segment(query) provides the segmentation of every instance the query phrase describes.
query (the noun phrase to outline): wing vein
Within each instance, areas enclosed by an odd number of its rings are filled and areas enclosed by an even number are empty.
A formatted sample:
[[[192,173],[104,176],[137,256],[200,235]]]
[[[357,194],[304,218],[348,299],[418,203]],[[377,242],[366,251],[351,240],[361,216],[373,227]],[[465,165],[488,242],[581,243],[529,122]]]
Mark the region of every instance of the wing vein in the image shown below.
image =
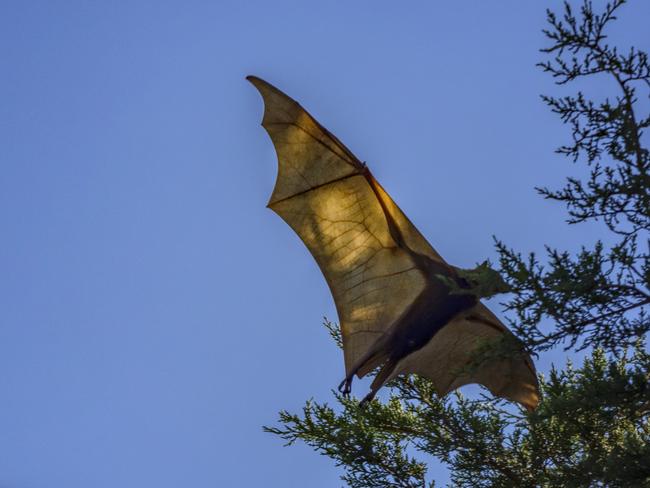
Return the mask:
[[[321,139],[315,135],[305,128],[295,123],[291,122],[267,122],[264,126],[292,126],[302,131],[324,147],[328,150],[347,163],[356,168],[359,164],[357,161],[351,160],[345,152],[343,154],[339,153],[338,149],[342,149],[337,145],[336,150]],[[336,144],[336,140],[332,142]],[[321,126],[320,128],[324,130]]]
[[[289,200],[293,198],[307,193],[311,191],[319,189],[339,182],[354,176],[358,176],[358,173],[351,173],[341,177],[313,186],[309,188],[280,199],[274,201],[269,205],[272,205]]]

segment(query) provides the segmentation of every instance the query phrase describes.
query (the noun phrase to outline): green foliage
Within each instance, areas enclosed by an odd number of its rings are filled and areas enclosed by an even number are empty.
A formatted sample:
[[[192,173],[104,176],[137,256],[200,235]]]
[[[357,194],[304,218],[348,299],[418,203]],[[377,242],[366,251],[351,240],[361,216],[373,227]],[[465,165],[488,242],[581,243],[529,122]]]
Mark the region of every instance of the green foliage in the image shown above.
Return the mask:
[[[299,415],[281,411],[279,426],[264,428],[291,444],[300,440],[332,459],[345,470],[342,479],[351,487],[418,487],[435,486],[426,478],[428,458],[436,457],[449,468],[452,487],[650,487],[650,358],[643,341],[650,327],[646,309],[650,301],[650,260],[648,252],[650,223],[650,152],[643,145],[643,130],[650,126],[650,114],[641,114],[639,99],[647,97],[650,86],[650,67],[647,54],[634,48],[624,51],[607,43],[606,27],[615,20],[625,0],[615,0],[598,13],[587,0],[576,14],[567,2],[561,15],[547,11],[548,30],[543,31],[551,45],[541,51],[550,58],[538,65],[561,85],[586,82],[595,76],[612,78],[618,91],[598,102],[581,92],[559,98],[543,95],[542,100],[571,128],[571,141],[556,151],[588,167],[588,181],[570,177],[562,190],[537,189],[544,198],[566,204],[570,224],[596,220],[604,223],[610,238],[584,246],[577,254],[548,247],[544,260],[533,254],[525,256],[497,240],[500,272],[512,295],[504,305],[510,317],[510,325],[530,351],[539,353],[561,345],[566,349],[590,351],[579,368],[569,363],[539,379],[543,400],[532,414],[494,398],[469,399],[458,393],[448,398],[437,397],[429,380],[415,376],[399,377],[388,385],[389,398],[386,402],[374,401],[361,410],[356,399],[347,399],[334,392],[334,406],[309,400]],[[326,321],[326,326],[339,347],[342,339],[336,325]],[[541,324],[551,322],[553,329],[547,332]],[[495,353],[508,353],[506,344]]]
[[[647,99],[650,88],[650,66],[647,53],[631,48],[624,53],[606,42],[605,27],[616,19],[615,15],[626,0],[618,0],[607,4],[601,15],[594,12],[591,2],[584,2],[577,17],[567,2],[561,19],[552,11],[547,12],[548,29],[543,32],[552,45],[541,50],[552,58],[538,65],[553,76],[557,84],[563,85],[597,76],[610,78],[619,91],[601,101],[590,100],[583,92],[559,98],[543,95],[542,100],[571,128],[572,141],[556,150],[574,161],[584,161],[590,170],[588,181],[568,177],[565,187],[557,191],[538,187],[538,192],[545,198],[564,203],[568,208],[570,225],[595,220],[604,222],[614,244],[607,246],[601,241],[585,247],[576,255],[547,247],[547,262],[544,267],[534,254],[524,257],[497,240],[502,274],[516,296],[505,306],[516,315],[510,324],[532,349],[542,351],[563,343],[569,348],[602,347],[615,353],[625,349],[650,330],[650,320],[644,308],[650,301],[650,258],[648,252],[648,232],[650,228],[650,153],[642,141],[643,130],[650,126],[650,113],[640,114],[639,97]],[[556,328],[546,334],[538,327],[543,318],[551,318]]]
[[[587,486],[635,487],[650,486],[650,389],[648,382],[650,357],[639,344],[629,356],[610,361],[602,350],[596,350],[578,370],[569,365],[564,371],[552,370],[548,379],[540,381],[544,399],[535,413],[513,412],[504,408],[503,402],[491,399],[470,400],[457,393],[453,398],[441,398],[436,395],[430,381],[416,376],[400,377],[390,385],[390,399],[385,403],[373,402],[365,409],[359,409],[357,400],[334,394],[338,408],[308,400],[301,415],[280,412],[281,427],[265,427],[267,431],[280,436],[290,444],[300,439],[345,468],[344,480],[352,487],[421,487],[434,485],[425,481],[426,464],[414,458],[416,454],[432,455],[446,463],[450,468],[453,487],[532,487]]]

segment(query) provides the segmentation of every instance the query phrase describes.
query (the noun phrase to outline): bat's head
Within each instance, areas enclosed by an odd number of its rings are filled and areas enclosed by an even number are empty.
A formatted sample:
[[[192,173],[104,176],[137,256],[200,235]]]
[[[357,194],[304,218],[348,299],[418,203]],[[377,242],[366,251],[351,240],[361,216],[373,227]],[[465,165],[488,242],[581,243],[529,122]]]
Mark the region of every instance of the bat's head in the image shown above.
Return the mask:
[[[475,268],[471,269],[464,269],[456,268],[460,277],[466,280],[470,287],[468,291],[479,298],[489,298],[495,295],[508,292],[511,290],[507,283],[504,281],[498,272],[491,268],[489,261],[486,260]]]

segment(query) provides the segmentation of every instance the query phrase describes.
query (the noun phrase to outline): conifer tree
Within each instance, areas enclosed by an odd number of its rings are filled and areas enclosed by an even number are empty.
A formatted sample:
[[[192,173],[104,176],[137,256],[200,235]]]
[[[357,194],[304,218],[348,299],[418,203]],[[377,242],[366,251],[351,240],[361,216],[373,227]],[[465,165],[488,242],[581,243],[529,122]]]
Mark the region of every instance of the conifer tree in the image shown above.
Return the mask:
[[[610,44],[605,31],[621,12],[626,0],[615,0],[597,12],[587,0],[575,12],[567,1],[561,14],[547,10],[546,47],[541,50],[545,58],[539,65],[557,84],[586,86],[593,77],[609,77],[617,89],[607,98],[596,101],[580,91],[564,97],[541,96],[544,103],[570,128],[570,140],[556,151],[588,169],[588,179],[569,178],[561,189],[537,188],[542,197],[566,205],[570,225],[599,220],[608,231],[607,241],[587,242],[577,254],[547,247],[545,256],[523,255],[497,240],[500,274],[513,290],[504,304],[509,324],[531,352],[541,354],[552,348],[589,352],[580,366],[567,364],[540,377],[542,400],[537,410],[528,413],[489,396],[471,400],[460,394],[439,398],[428,380],[414,375],[398,378],[389,384],[390,398],[385,403],[377,400],[360,410],[357,399],[346,399],[334,391],[335,406],[307,401],[301,413],[280,412],[279,425],[264,428],[289,443],[303,441],[344,469],[343,480],[352,488],[381,487],[413,488],[436,485],[427,476],[427,457],[435,456],[449,468],[452,487],[650,487],[650,356],[643,342],[650,326],[647,309],[650,302],[650,152],[644,145],[644,132],[650,125],[648,102],[650,90],[650,66],[646,52],[633,48],[622,50]],[[325,322],[335,342],[340,346],[340,335],[336,324]]]

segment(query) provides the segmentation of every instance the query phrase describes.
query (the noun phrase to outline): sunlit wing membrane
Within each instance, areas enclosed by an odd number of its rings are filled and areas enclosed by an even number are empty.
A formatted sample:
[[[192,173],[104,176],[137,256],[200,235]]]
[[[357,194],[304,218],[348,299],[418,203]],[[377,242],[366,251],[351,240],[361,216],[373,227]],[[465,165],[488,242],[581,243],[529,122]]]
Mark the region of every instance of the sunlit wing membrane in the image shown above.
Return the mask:
[[[395,323],[425,289],[427,279],[414,261],[413,252],[448,266],[388,195],[365,167],[337,138],[324,128],[295,101],[271,85],[256,77],[248,77],[264,98],[265,108],[262,124],[269,134],[278,154],[278,177],[268,206],[281,216],[300,237],[316,260],[328,283],[336,304],[342,331],[346,371],[359,359],[385,330]],[[402,373],[416,373],[431,379],[440,395],[469,383],[481,383],[495,394],[521,403],[531,409],[538,404],[537,382],[533,365],[528,357],[503,360],[492,360],[469,373],[467,367],[481,344],[511,332],[484,306],[480,305],[445,325],[425,346],[402,359],[394,370],[392,377]],[[482,320],[467,319],[473,314]]]
[[[420,247],[431,248],[378,184],[374,190],[357,158],[292,99],[260,79],[249,78],[262,94],[265,102],[265,112],[262,124],[269,133],[278,154],[278,176],[269,206],[285,220],[301,238],[315,258],[327,281],[335,301],[343,335],[346,369],[350,367],[379,335],[398,318],[424,288],[426,279],[414,265],[409,254],[397,246],[389,231],[385,214],[377,195],[379,191],[386,207],[406,229],[405,236],[417,248],[416,241],[421,240]]]
[[[439,331],[426,346],[403,359],[398,365],[393,373],[392,378],[400,374],[416,373],[431,380],[438,394],[442,396],[462,386],[473,383],[477,383],[489,389],[491,393],[520,403],[529,409],[534,409],[539,402],[538,385],[534,365],[527,355],[498,360],[494,359],[470,366],[477,356],[480,347],[510,332],[487,307],[479,303],[474,309],[453,320]],[[472,316],[479,317],[484,320],[471,320]]]
[[[445,261],[422,235],[416,227],[411,222],[376,180],[370,175],[371,184],[375,187],[377,196],[383,203],[383,207],[390,215],[393,220],[399,228],[402,236],[409,249],[413,251],[427,256],[432,259],[441,263],[447,264]]]

